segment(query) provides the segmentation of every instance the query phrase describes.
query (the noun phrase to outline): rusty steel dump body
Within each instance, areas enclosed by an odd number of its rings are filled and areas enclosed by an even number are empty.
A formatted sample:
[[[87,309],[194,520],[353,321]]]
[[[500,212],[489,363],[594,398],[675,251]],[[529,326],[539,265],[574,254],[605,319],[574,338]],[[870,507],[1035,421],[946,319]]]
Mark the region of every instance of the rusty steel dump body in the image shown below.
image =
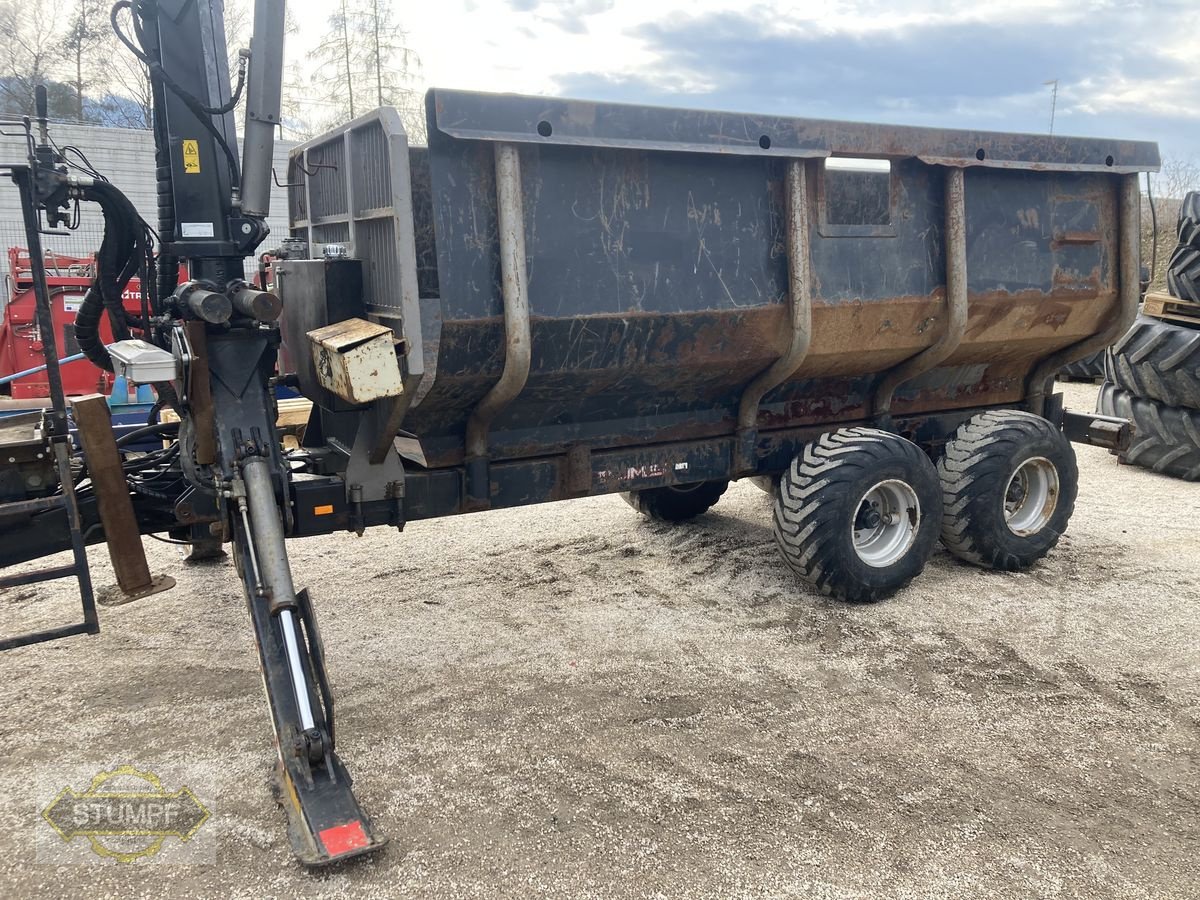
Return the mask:
[[[1045,385],[1057,365],[1093,352],[1128,324],[1137,298],[1137,172],[1157,169],[1159,152],[1153,143],[891,127],[434,90],[427,96],[428,149],[405,149],[365,119],[294,151],[290,180],[293,230],[313,246],[342,241],[364,265],[365,311],[408,342],[407,401],[398,424],[420,441],[420,471],[462,466],[481,456],[492,467],[491,502],[503,499],[497,474],[506,460],[553,459],[526,501],[782,470],[795,450],[792,438],[850,423],[879,422],[933,442],[968,413],[985,407],[1043,408]],[[613,449],[646,447],[696,441],[709,463],[675,470],[669,456],[618,454],[619,472],[595,457]],[[482,426],[468,424],[527,341],[529,355]],[[527,338],[506,315],[505,288],[521,292],[528,311]],[[518,186],[507,214],[520,224],[504,265],[504,178]],[[825,165],[830,156],[884,161],[848,169]],[[934,414],[947,416],[945,426],[919,433]],[[427,512],[410,494],[409,515]]]

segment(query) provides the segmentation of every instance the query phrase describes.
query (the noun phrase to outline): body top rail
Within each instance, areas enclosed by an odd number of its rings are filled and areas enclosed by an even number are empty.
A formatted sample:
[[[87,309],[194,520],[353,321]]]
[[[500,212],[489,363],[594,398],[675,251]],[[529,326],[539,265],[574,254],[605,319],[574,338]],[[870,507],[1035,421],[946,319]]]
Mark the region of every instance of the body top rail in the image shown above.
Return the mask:
[[[959,167],[975,166],[1053,171],[1126,173],[1158,170],[1161,158],[1154,142],[949,129],[675,109],[665,116],[662,109],[648,106],[434,89],[431,93],[436,129],[458,139],[802,158],[843,155],[888,158],[914,157],[929,164]]]

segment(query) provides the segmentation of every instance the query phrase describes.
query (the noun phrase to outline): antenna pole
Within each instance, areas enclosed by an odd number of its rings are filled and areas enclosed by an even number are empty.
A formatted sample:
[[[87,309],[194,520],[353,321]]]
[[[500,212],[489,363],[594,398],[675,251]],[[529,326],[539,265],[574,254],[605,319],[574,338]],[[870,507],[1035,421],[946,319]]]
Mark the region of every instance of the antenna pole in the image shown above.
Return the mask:
[[[1049,129],[1049,136],[1053,137],[1058,85],[1058,79],[1054,79],[1043,83],[1052,86],[1052,100]]]

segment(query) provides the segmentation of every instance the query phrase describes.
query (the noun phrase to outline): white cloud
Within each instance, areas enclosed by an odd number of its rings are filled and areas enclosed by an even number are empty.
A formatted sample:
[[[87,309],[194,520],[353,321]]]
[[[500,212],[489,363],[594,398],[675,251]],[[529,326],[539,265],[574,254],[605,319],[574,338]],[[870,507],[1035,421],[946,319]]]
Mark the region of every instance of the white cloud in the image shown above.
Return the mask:
[[[863,107],[876,119],[892,114],[901,121],[939,121],[951,127],[963,114],[1003,130],[1013,115],[1022,123],[1011,130],[1035,127],[1050,110],[1046,79],[1061,78],[1057,117],[1085,132],[1114,127],[1125,116],[1172,118],[1200,123],[1200,108],[1192,101],[1200,80],[1200,63],[1189,28],[1172,30],[1163,23],[1179,20],[1161,12],[1162,0],[1151,6],[1131,0],[1010,0],[997,4],[948,0],[924,3],[877,0],[817,0],[811,3],[768,0],[750,6],[733,0],[444,0],[434,4],[395,4],[395,13],[422,62],[422,85],[528,93],[559,93],[565,84],[596,83],[652,86],[659,96],[679,95],[680,105],[707,105],[706,97],[734,96],[751,110],[787,100],[751,92],[731,93],[731,80],[753,82],[753,72],[724,70],[703,63],[680,64],[682,48],[665,46],[654,34],[673,34],[722,15],[756,22],[772,38],[855,40],[869,52],[870,43],[926,34],[1006,34],[1016,50],[1011,59],[984,61],[1006,75],[993,94],[966,94],[931,106],[911,84],[922,73],[898,70],[863,89]],[[1061,71],[1052,48],[1023,59],[1019,48],[1022,34],[1035,46],[1048,28],[1067,36],[1061,47]],[[306,20],[288,55],[297,60],[316,42],[324,23]],[[1099,53],[1081,65],[1078,52],[1085,40],[1120,49],[1122,54]],[[951,49],[962,55],[963,49],[932,45],[926,49],[932,66]],[[1193,152],[1200,152],[1200,128],[1187,137]],[[1124,130],[1115,136],[1157,137]],[[620,98],[635,101],[649,99],[634,93]],[[1067,78],[1068,63],[1083,68]],[[1080,47],[1069,37],[1078,31]]]

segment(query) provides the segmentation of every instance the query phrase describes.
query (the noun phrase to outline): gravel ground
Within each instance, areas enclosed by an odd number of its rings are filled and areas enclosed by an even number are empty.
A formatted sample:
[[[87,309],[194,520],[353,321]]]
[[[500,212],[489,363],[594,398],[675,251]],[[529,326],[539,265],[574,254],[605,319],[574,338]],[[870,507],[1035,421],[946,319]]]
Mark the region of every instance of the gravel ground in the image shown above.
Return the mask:
[[[1078,448],[1082,487],[1070,531],[1044,563],[1021,575],[966,568],[940,549],[922,578],[892,600],[868,607],[839,606],[797,585],[772,546],[767,497],[748,483],[735,484],[713,512],[681,528],[649,524],[614,496],[414,524],[406,529],[292,543],[296,582],[314,590],[339,705],[339,743],[363,804],[390,843],[381,854],[314,875],[295,864],[267,784],[272,739],[243,600],[229,564],[182,567],[175,548],[150,542],[152,569],[177,575],[176,590],[126,606],[102,610],[102,634],[5,654],[0,692],[7,773],[0,791],[0,894],[89,896],[796,896],[1194,896],[1200,879],[1197,636],[1200,563],[1195,547],[1200,488],[1118,465],[1104,450]],[[50,832],[38,813],[61,787],[122,763],[179,776],[210,799],[216,865],[172,865],[169,845],[159,865],[44,864],[36,853]],[[67,620],[72,597],[64,585],[0,594],[4,627]],[[1096,389],[1067,384],[1070,406],[1088,409]],[[92,552],[98,585],[112,581],[103,550]]]

